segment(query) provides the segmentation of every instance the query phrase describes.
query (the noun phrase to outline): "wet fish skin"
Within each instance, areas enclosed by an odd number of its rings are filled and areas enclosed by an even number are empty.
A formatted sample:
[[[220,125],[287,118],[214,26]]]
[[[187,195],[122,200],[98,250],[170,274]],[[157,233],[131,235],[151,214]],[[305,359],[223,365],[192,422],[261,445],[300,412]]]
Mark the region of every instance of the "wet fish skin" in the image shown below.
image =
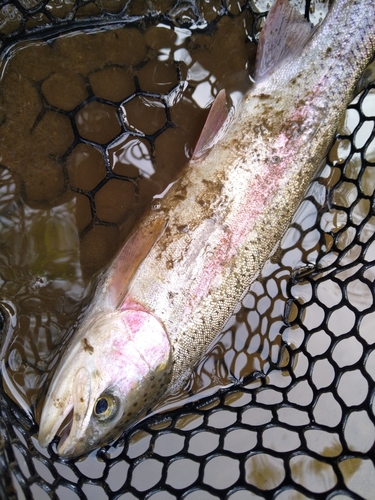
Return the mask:
[[[287,228],[306,189],[325,154],[359,77],[374,51],[375,41],[375,4],[366,0],[337,0],[323,23],[313,34],[291,10],[285,0],[279,0],[271,11],[261,38],[256,85],[245,97],[225,135],[213,146],[208,154],[192,162],[162,200],[159,210],[150,213],[143,219],[98,286],[94,299],[81,325],[72,338],[57,368],[43,408],[40,425],[39,442],[45,446],[50,443],[65,418],[72,412],[73,424],[60,440],[57,452],[64,456],[77,456],[109,441],[134,421],[140,410],[153,404],[160,394],[184,380],[219,331],[246,289],[255,278]],[[102,408],[97,401],[102,401],[109,418],[96,418]],[[289,38],[284,45],[279,37]],[[272,41],[272,32],[279,35]]]

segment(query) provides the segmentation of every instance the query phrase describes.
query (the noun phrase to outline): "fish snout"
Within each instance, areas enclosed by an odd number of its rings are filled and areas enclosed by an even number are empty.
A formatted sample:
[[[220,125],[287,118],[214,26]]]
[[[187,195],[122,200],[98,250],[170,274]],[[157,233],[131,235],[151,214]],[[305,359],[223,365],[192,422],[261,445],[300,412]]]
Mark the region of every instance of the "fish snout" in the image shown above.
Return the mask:
[[[58,383],[54,380],[48,393],[44,404],[40,420],[40,426],[38,439],[40,446],[47,447],[57,434],[61,436],[58,446],[58,452],[61,456],[69,454],[70,449],[75,447],[75,442],[81,440],[90,419],[91,374],[86,367],[81,367],[75,374],[72,381],[70,377],[64,380],[58,379]]]

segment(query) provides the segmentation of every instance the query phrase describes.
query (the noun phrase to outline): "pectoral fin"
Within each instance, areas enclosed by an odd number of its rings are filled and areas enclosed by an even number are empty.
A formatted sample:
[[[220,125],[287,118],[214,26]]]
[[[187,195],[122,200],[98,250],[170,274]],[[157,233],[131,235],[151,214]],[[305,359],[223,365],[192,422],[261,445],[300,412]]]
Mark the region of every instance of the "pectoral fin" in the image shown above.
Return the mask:
[[[229,117],[229,114],[225,91],[223,88],[217,95],[211,107],[204,126],[193,153],[191,160],[193,162],[196,160],[201,158],[217,141],[222,136],[220,132],[226,130],[226,123]]]
[[[105,283],[105,287],[109,303],[115,308],[119,308],[128,290],[131,281],[141,263],[145,259],[156,242],[165,230],[167,223],[161,218],[157,218],[145,225],[144,224],[135,232],[128,239],[118,254],[108,272]]]

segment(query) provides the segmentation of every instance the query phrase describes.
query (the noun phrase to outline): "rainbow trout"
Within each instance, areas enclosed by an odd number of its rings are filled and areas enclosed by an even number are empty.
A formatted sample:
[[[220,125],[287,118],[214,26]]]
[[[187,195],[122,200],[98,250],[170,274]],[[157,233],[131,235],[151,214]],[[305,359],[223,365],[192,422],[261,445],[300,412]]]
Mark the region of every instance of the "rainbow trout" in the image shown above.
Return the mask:
[[[270,12],[260,37],[256,66],[255,85],[243,99],[231,120],[226,119],[225,92],[218,93],[192,159],[179,178],[159,201],[160,207],[143,218],[107,271],[99,280],[93,300],[67,346],[57,367],[46,397],[40,420],[39,443],[46,447],[57,434],[61,434],[57,449],[61,456],[78,456],[112,440],[171,387],[186,379],[207,347],[219,332],[246,289],[253,281],[285,232],[307,187],[325,155],[339,121],[351,97],[357,81],[374,51],[375,41],[375,2],[367,0],[336,0],[324,22],[315,30],[284,0],[278,0]],[[61,432],[62,424],[67,421],[71,423]]]

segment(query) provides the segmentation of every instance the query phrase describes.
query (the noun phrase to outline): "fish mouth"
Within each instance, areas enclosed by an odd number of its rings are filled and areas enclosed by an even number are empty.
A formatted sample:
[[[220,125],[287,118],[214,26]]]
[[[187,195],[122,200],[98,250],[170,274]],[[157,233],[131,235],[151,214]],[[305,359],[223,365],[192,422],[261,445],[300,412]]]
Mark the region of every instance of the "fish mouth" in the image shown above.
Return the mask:
[[[59,428],[56,433],[57,436],[59,436],[59,440],[57,448],[58,450],[62,447],[63,447],[66,440],[67,439],[68,439],[72,429],[72,425],[74,413],[73,406],[72,407],[72,408],[67,416],[64,420],[64,421]]]
[[[89,371],[84,367],[79,369],[74,378],[72,391],[69,397],[61,395],[59,390],[48,395],[41,415],[40,428],[38,439],[40,446],[47,447],[57,434],[61,437],[57,447],[57,451],[59,455],[67,457],[80,453],[79,449],[87,446],[85,435],[90,422],[92,406],[91,399],[91,376]],[[70,401],[64,409],[59,408],[55,401],[64,401],[64,399]]]
[[[41,446],[45,448],[51,443],[55,436],[59,434],[60,429],[63,428],[64,432],[68,424],[64,425],[64,423],[72,414],[73,404],[69,404],[61,414],[54,405],[52,408],[47,399],[46,401],[41,416],[39,428],[38,441]]]

